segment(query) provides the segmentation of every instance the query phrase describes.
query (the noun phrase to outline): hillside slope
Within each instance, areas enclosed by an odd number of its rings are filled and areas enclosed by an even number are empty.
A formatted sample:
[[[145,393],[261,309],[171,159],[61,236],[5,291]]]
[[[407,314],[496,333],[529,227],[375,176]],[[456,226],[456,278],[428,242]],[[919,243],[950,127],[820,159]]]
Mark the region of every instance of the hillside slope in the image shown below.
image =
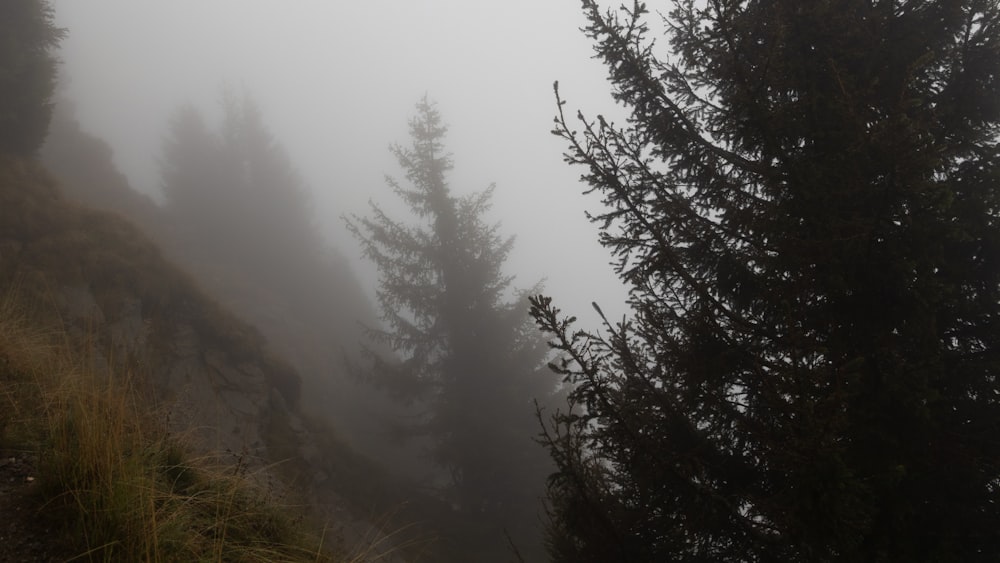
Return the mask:
[[[41,165],[29,159],[0,156],[0,295],[15,295],[30,311],[31,326],[58,327],[59,339],[98,373],[141,373],[137,386],[144,400],[142,410],[157,413],[168,434],[179,437],[190,454],[231,464],[291,498],[308,499],[318,516],[334,527],[341,528],[347,544],[363,544],[359,549],[374,554],[371,542],[381,541],[379,531],[366,522],[355,520],[332,484],[355,489],[354,508],[370,500],[365,496],[379,488],[377,472],[325,430],[299,414],[300,380],[294,369],[269,353],[263,336],[204,295],[191,278],[165,260],[155,245],[126,220],[115,214],[93,210],[63,199],[55,181]]]
[[[56,185],[39,166],[28,160],[0,156],[0,285],[18,288],[39,303],[48,303],[72,336],[94,338],[94,353],[147,366],[156,395],[174,404],[172,415],[179,428],[199,428],[198,443],[207,447],[240,451],[249,448],[260,457],[267,459],[267,438],[277,413],[285,412],[299,400],[299,380],[293,369],[266,354],[261,336],[203,296],[186,276],[163,259],[157,248],[125,220],[60,200]]]
[[[290,270],[280,272],[281,283],[276,286],[261,280],[234,256],[216,251],[218,246],[194,239],[185,230],[186,218],[177,216],[133,188],[115,166],[111,149],[104,141],[82,130],[67,103],[58,105],[40,158],[57,181],[67,200],[114,213],[128,219],[159,246],[168,259],[185,270],[218,303],[257,329],[273,352],[290,363],[302,378],[302,408],[340,429],[341,437],[367,456],[382,461],[384,466],[413,468],[421,465],[419,455],[390,439],[384,422],[406,414],[379,392],[349,375],[344,360],[358,360],[364,325],[377,326],[377,317],[348,264],[331,247],[321,256],[307,255],[289,257]]]
[[[142,366],[108,366],[90,354],[88,342],[82,347],[57,324],[46,326],[37,313],[47,307],[31,304],[18,289],[7,288],[0,300],[0,561],[36,562],[87,561],[155,561],[338,562],[359,560],[326,539],[330,535],[317,525],[302,526],[297,520],[306,514],[262,479],[268,470],[251,470],[248,456],[200,454],[188,435],[171,432],[163,409],[153,407]]]

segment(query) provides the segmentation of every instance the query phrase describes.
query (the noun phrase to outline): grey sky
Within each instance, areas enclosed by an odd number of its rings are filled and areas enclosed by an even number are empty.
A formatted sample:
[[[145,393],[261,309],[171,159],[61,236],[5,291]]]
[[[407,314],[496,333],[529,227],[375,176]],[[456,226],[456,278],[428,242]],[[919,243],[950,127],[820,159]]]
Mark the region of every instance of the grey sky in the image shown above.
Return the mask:
[[[562,163],[563,142],[549,134],[555,107],[551,84],[558,79],[572,114],[579,108],[590,114],[613,111],[603,67],[591,58],[592,48],[578,28],[584,23],[576,0],[512,0],[488,3],[463,0],[268,1],[262,0],[55,0],[58,24],[70,29],[62,54],[69,77],[68,94],[75,102],[84,128],[111,143],[119,166],[138,190],[157,195],[159,181],[156,162],[169,113],[187,101],[210,113],[218,108],[221,85],[245,86],[261,106],[265,118],[314,193],[318,220],[344,253],[355,258],[357,252],[340,223],[342,213],[366,212],[366,200],[392,201],[382,177],[399,172],[387,148],[391,142],[407,143],[407,122],[424,92],[434,99],[450,127],[449,146],[457,163],[450,184],[458,194],[497,184],[493,217],[519,238],[508,267],[523,287],[544,276],[559,306],[593,326],[592,299],[615,317],[623,312],[624,293],[608,265],[609,256],[596,242],[597,228],[584,220],[584,208],[598,209],[599,198],[581,196],[580,170]],[[359,275],[370,281],[373,272],[359,264]]]

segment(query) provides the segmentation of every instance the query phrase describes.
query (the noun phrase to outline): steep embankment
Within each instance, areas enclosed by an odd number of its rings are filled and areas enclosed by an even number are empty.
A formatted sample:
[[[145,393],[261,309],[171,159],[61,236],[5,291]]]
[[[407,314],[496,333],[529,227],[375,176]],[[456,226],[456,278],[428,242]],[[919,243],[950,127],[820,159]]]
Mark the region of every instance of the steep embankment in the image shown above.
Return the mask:
[[[304,254],[287,257],[277,285],[264,282],[232,253],[218,252],[219,244],[209,244],[185,230],[186,218],[176,216],[133,188],[113,164],[112,151],[104,141],[82,130],[65,102],[57,107],[48,137],[41,154],[45,166],[57,179],[66,198],[93,208],[115,212],[133,222],[160,247],[167,258],[191,274],[209,296],[261,332],[273,352],[290,363],[303,379],[302,407],[330,422],[353,447],[392,466],[413,466],[413,456],[388,440],[383,422],[399,409],[374,389],[346,373],[344,358],[357,360],[363,325],[377,325],[375,314],[352,271],[335,250],[327,249],[325,255]]]
[[[410,544],[406,552],[417,559],[432,532],[409,522],[433,520],[433,515],[450,509],[413,486],[412,479],[427,467],[416,448],[406,448],[388,435],[385,422],[402,411],[374,388],[345,373],[344,357],[356,356],[362,323],[374,324],[374,314],[349,268],[341,260],[302,256],[292,271],[283,271],[281,288],[267,285],[246,270],[231,256],[214,254],[184,235],[184,217],[174,217],[147,197],[133,190],[115,167],[107,144],[81,130],[73,117],[58,111],[41,156],[68,205],[96,207],[128,219],[153,239],[169,261],[180,266],[212,298],[210,310],[228,310],[256,328],[252,347],[259,350],[266,340],[266,349],[291,364],[303,380],[298,403],[292,406],[290,421],[269,424],[273,431],[267,450],[274,459],[295,461],[281,464],[282,471],[293,474],[297,488],[340,524],[351,519],[343,533],[348,543],[363,543],[382,536],[381,528],[393,531],[393,541],[379,540],[384,545]],[[299,409],[322,421],[315,424],[298,416]],[[148,315],[171,314],[172,306],[149,311]],[[228,359],[210,358],[213,365],[228,365]],[[284,417],[281,410],[265,413],[272,419]],[[396,469],[397,475],[391,478],[385,475],[386,468]],[[187,341],[200,343],[200,336]],[[129,226],[133,237],[140,236]]]
[[[338,507],[343,501],[328,491],[321,497],[314,496],[316,482],[345,479],[365,472],[364,463],[330,437],[320,447],[318,433],[298,414],[299,380],[292,368],[268,354],[263,337],[203,295],[188,276],[168,263],[142,233],[119,216],[82,207],[62,199],[56,184],[41,166],[30,160],[0,156],[0,290],[28,306],[32,326],[58,327],[58,340],[84,358],[95,373],[127,372],[142,375],[135,383],[144,401],[139,410],[156,411],[167,435],[178,436],[189,453],[212,457],[219,463],[229,463],[292,496],[323,501],[321,517],[335,527],[344,526],[349,545],[379,537]],[[366,483],[375,484],[370,469]]]
[[[0,156],[0,282],[6,287],[18,287],[25,297],[51,306],[49,315],[57,315],[71,337],[92,339],[95,356],[110,362],[136,362],[146,367],[155,395],[172,404],[172,422],[179,428],[197,428],[197,443],[209,448],[248,451],[263,459],[268,458],[268,436],[276,431],[271,425],[287,417],[279,415],[298,401],[299,381],[293,369],[265,354],[262,337],[199,293],[189,278],[162,259],[158,249],[124,219],[61,201],[55,184],[35,163]]]
[[[193,455],[187,437],[169,432],[162,410],[149,407],[154,401],[145,387],[144,370],[138,366],[110,366],[92,356],[90,342],[75,342],[60,324],[46,325],[34,307],[13,288],[0,295],[0,561],[55,562],[84,559],[92,561],[343,561],[351,558],[325,548],[322,528],[299,525],[295,518],[302,510],[289,506],[259,481],[263,474],[252,472],[245,458]]]

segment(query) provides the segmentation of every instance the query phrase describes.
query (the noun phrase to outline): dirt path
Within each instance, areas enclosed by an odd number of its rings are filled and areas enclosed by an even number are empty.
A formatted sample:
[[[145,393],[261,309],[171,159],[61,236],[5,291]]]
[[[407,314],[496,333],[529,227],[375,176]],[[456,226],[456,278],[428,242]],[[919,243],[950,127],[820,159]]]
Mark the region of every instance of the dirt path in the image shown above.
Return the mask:
[[[31,454],[24,452],[0,450],[0,562],[35,563],[56,563],[70,560],[74,557],[54,541],[51,525],[40,518],[30,496],[31,489],[35,484],[37,473],[37,458]]]

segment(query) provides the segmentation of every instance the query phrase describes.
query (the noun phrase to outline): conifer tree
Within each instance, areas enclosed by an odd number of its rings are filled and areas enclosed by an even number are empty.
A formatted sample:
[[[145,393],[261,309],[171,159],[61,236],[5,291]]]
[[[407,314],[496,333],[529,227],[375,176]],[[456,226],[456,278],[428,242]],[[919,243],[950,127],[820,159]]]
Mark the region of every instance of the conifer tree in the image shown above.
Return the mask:
[[[66,32],[54,25],[52,8],[46,0],[4,0],[0,5],[0,152],[33,155],[44,141],[52,114],[52,98],[57,76],[56,60],[53,52]]]
[[[572,123],[557,90],[556,133],[568,142],[567,161],[585,168],[583,179],[604,198],[601,242],[617,255],[616,270],[631,289],[632,315],[595,333],[576,331],[547,297],[534,298],[533,315],[569,359],[555,367],[573,384],[573,410],[550,421],[546,442],[559,469],[550,482],[550,549],[555,561],[807,562],[824,561],[994,561],[1000,551],[1000,299],[1000,151],[1000,11],[995,1],[673,1],[661,9],[667,42],[654,44],[644,2],[609,11],[589,0],[582,2],[597,55],[607,66],[615,99],[628,111],[624,125],[581,115]]]
[[[502,269],[514,241],[483,221],[494,187],[467,197],[452,195],[446,180],[453,163],[444,148],[445,127],[435,106],[425,98],[410,125],[411,147],[393,146],[392,151],[405,172],[408,185],[389,178],[390,187],[409,209],[416,221],[398,220],[374,203],[368,217],[352,216],[347,225],[362,244],[365,255],[375,263],[380,276],[378,295],[384,329],[370,331],[375,342],[397,351],[397,360],[370,355],[374,362],[373,377],[399,398],[426,406],[426,416],[413,432],[431,439],[432,459],[450,476],[444,494],[455,505],[461,529],[447,530],[450,537],[468,533],[467,543],[485,542],[479,534],[489,535],[497,547],[490,556],[491,546],[481,543],[475,560],[488,561],[500,554],[506,561],[503,533],[505,529],[518,541],[530,543],[538,518],[539,501],[549,466],[544,450],[532,441],[539,432],[533,414],[533,399],[544,403],[554,396],[556,380],[544,367],[548,349],[528,316],[527,292],[512,291],[510,278]],[[480,529],[469,533],[470,523]]]

